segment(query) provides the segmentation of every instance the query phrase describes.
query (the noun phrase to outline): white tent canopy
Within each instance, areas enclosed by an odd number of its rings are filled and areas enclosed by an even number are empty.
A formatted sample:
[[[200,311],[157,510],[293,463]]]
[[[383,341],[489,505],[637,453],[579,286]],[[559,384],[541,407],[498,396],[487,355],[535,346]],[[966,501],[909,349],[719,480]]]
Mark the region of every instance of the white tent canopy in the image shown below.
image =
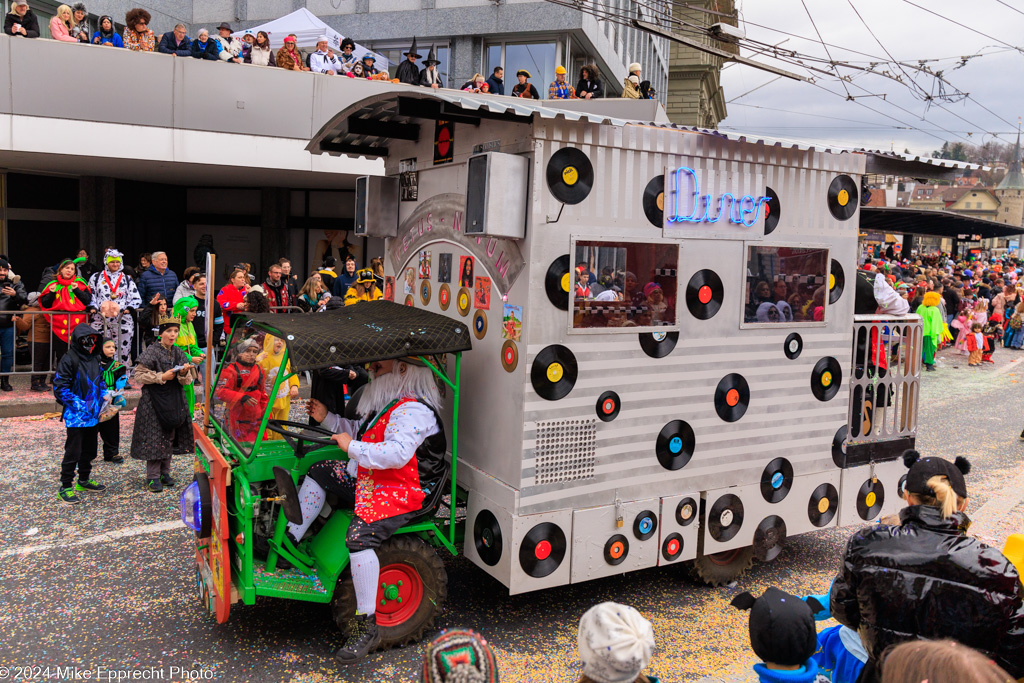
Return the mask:
[[[315,48],[318,38],[322,35],[327,35],[330,48],[340,53],[340,45],[344,37],[304,7],[294,12],[261,25],[233,33],[233,37],[240,38],[248,33],[254,35],[260,31],[264,31],[269,35],[271,47],[276,50],[283,46],[283,39],[290,34],[296,34],[298,47]],[[358,44],[353,52],[360,60],[368,51],[375,56],[375,66],[382,71],[388,68],[389,62],[385,57]]]

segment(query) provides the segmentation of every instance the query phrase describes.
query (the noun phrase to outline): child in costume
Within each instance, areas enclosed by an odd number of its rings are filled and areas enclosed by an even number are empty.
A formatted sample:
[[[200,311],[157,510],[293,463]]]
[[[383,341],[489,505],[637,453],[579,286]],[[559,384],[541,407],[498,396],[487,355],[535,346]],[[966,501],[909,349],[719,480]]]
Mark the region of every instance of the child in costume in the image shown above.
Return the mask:
[[[56,400],[63,407],[62,416],[67,432],[58,499],[64,503],[75,504],[80,502],[77,492],[102,492],[106,487],[90,479],[92,461],[97,455],[98,420],[103,407],[103,386],[102,371],[99,360],[101,353],[101,335],[84,322],[76,326],[72,333],[68,350],[58,362],[53,389]],[[73,486],[76,468],[78,472],[78,483]]]
[[[199,306],[197,298],[190,296],[183,296],[176,300],[173,307],[174,317],[181,321],[179,332],[175,344],[184,351],[192,364],[197,366],[205,360],[205,355],[197,344],[197,338],[193,323]],[[184,390],[190,417],[195,414],[195,390],[193,384],[185,384]]]
[[[85,259],[65,259],[57,268],[55,278],[43,287],[38,302],[42,310],[68,312],[64,315],[52,315],[50,321],[53,333],[58,338],[54,343],[54,356],[62,356],[67,351],[72,332],[80,324],[87,322],[87,316],[85,312],[92,298],[87,282],[77,275],[77,263]]]
[[[138,358],[135,370],[135,378],[142,387],[142,393],[136,414],[131,447],[131,458],[146,461],[146,486],[149,491],[156,493],[177,483],[171,475],[171,455],[192,455],[195,449],[191,417],[187,411],[183,386],[193,383],[195,372],[186,354],[176,343],[181,321],[171,317],[163,317],[159,323],[159,342],[149,345]]]
[[[1003,319],[1001,314],[993,312],[982,331],[985,336],[988,349],[982,354],[982,363],[994,363],[992,356],[996,347],[996,343],[1002,334],[1002,325]]]
[[[214,397],[226,404],[228,412],[228,424],[230,436],[238,442],[255,442],[264,410],[269,402],[265,389],[265,373],[256,360],[260,351],[260,342],[255,339],[245,339],[237,344],[235,351],[235,359],[222,369]]]
[[[284,340],[268,333],[264,338],[263,345],[263,352],[258,355],[258,361],[265,374],[268,388],[272,388],[280,370],[286,346]],[[289,420],[292,399],[298,398],[299,386],[298,377],[292,374],[290,360],[285,367],[285,374],[293,376],[281,382],[268,419]],[[265,439],[283,439],[282,435],[268,431],[265,435]]]
[[[975,322],[972,326],[971,331],[966,340],[966,347],[969,353],[969,366],[980,366],[982,361],[983,354],[988,350],[988,342],[982,331],[982,323]]]
[[[112,338],[103,341],[100,363],[104,388],[104,403],[99,419],[98,431],[103,444],[103,459],[108,462],[123,463],[123,458],[119,453],[120,435],[119,410],[127,405],[123,392],[127,384],[127,368],[117,360],[117,344]]]
[[[942,332],[942,320],[938,305],[941,300],[941,295],[935,291],[924,293],[923,302],[914,313],[922,317],[923,324],[923,362],[927,371],[935,371],[934,358]]]
[[[731,602],[732,606],[742,610],[750,610],[749,633],[752,650],[763,661],[753,666],[761,683],[828,683],[829,679],[821,672],[813,656],[818,647],[813,610],[820,606],[813,597],[806,601],[770,586],[759,599],[748,592],[739,593]]]
[[[108,249],[105,254],[105,268],[93,274],[89,281],[89,288],[92,294],[92,299],[89,308],[92,313],[92,323],[93,328],[104,333],[105,338],[118,338],[120,343],[119,356],[120,363],[128,363],[135,329],[132,311],[142,308],[142,301],[135,283],[123,270],[123,254],[115,249]]]
[[[612,602],[603,602],[592,607],[581,617],[578,630],[578,655],[583,664],[580,683],[633,683],[637,682],[658,683],[659,678],[641,673],[649,665],[655,645],[652,625],[637,610],[629,606]]]
[[[825,629],[817,634],[818,647],[813,656],[820,670],[831,679],[832,683],[855,683],[868,660],[868,654],[857,631],[841,625]],[[804,600],[810,606],[816,621],[832,619],[830,603],[831,586],[829,592],[822,595],[807,596]]]

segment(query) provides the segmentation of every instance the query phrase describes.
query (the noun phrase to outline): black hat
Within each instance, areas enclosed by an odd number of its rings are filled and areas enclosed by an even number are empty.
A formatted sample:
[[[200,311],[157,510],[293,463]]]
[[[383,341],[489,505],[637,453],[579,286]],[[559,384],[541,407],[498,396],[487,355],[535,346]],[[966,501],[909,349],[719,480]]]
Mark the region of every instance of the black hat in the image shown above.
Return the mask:
[[[530,78],[532,77],[530,73],[526,70],[525,69],[521,69],[516,72],[517,77],[521,75]]]
[[[0,258],[0,268],[4,268],[9,269],[11,268],[9,261],[4,258]]]
[[[218,31],[223,29],[228,31],[231,32],[232,30],[231,25],[226,22],[222,22],[217,28]]]
[[[325,268],[330,268],[336,266],[336,261],[335,257],[331,256],[327,256],[323,262]]]
[[[414,37],[410,48],[408,52],[403,53],[404,56],[411,56],[418,59],[422,57],[417,52],[416,38]]]
[[[818,647],[812,600],[817,603],[813,598],[806,602],[800,598],[770,586],[758,599],[748,592],[740,593],[731,601],[731,605],[743,610],[750,610],[749,631],[752,650],[765,662],[786,666],[798,666],[804,664],[814,653]]]
[[[964,476],[971,471],[971,463],[965,458],[958,456],[953,463],[941,458],[935,457],[922,458],[917,450],[906,450],[903,455],[904,463],[909,469],[905,486],[906,491],[919,495],[934,496],[934,491],[928,487],[927,482],[932,476],[944,476],[948,479],[953,490],[960,499],[967,498],[967,491]]]
[[[423,62],[425,66],[429,66],[433,65],[435,66],[440,64],[440,61],[436,57],[436,52],[435,45],[432,44],[429,52],[427,57]]]

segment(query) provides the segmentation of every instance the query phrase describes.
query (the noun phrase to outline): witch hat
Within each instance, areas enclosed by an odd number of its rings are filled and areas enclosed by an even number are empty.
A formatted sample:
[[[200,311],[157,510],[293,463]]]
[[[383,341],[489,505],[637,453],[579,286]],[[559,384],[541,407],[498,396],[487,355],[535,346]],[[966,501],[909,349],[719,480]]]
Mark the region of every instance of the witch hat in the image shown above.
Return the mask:
[[[411,56],[417,59],[421,58],[421,55],[417,54],[416,38],[414,37],[410,48],[408,52],[403,53],[404,56]]]
[[[436,51],[435,46],[436,45],[432,44],[429,52],[427,57],[423,62],[425,66],[435,65],[435,66],[440,64],[440,61],[436,57]]]

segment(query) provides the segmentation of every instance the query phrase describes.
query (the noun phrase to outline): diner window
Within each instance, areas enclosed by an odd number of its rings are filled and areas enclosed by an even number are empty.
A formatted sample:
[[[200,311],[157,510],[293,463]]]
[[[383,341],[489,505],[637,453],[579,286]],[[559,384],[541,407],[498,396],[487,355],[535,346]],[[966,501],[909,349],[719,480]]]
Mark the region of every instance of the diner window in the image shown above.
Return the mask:
[[[829,260],[827,249],[813,248],[759,246],[748,246],[743,322],[747,324],[772,324],[824,322]]]
[[[572,302],[572,325],[574,329],[599,328],[621,329],[635,332],[639,328],[663,328],[676,326],[678,248],[678,243],[647,243],[578,241],[567,284]]]

